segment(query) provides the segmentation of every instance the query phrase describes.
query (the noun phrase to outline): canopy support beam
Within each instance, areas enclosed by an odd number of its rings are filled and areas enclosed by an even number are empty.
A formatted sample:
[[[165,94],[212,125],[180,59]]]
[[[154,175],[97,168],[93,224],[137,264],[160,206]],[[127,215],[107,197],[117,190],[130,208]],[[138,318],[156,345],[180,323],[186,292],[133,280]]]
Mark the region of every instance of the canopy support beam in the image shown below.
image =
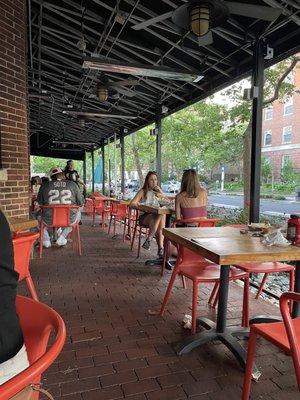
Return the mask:
[[[125,157],[124,138],[124,127],[121,127],[120,130],[120,142],[121,160],[121,191],[123,194],[124,196],[125,190]]]
[[[264,39],[257,39],[254,45],[254,60],[252,78],[253,97],[252,108],[252,126],[251,149],[250,187],[250,199],[249,222],[259,222],[260,208],[260,188],[261,164],[262,120],[263,98],[264,70]]]
[[[156,171],[158,175],[158,178],[160,184],[161,182],[162,167],[161,156],[161,142],[162,137],[161,110],[161,105],[159,104],[156,110],[155,122],[156,136]]]

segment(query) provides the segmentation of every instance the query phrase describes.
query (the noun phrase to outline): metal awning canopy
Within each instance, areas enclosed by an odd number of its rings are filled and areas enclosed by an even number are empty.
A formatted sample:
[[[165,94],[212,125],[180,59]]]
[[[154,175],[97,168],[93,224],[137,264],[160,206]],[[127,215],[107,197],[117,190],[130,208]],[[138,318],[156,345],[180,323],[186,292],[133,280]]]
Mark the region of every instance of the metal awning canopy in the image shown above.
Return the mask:
[[[238,15],[230,14],[228,19],[219,26],[212,29],[213,44],[199,47],[196,35],[179,27],[169,18],[158,21],[139,30],[135,30],[134,26],[147,20],[175,10],[187,2],[183,0],[163,0],[159,1],[139,0],[29,0],[28,59],[28,81],[30,121],[30,138],[31,154],[53,157],[83,159],[85,150],[98,148],[116,132],[133,132],[150,123],[154,122],[158,104],[165,106],[170,114],[206,97],[251,73],[253,62],[253,44],[258,37],[264,37],[268,45],[274,49],[274,58],[264,63],[270,65],[300,50],[300,6],[298,0],[251,0],[242,2],[268,7],[279,8],[282,12],[274,22]],[[106,69],[90,69],[86,61],[96,56],[104,63],[116,66]],[[183,72],[199,79],[185,79],[156,73],[158,69]],[[124,66],[145,68],[145,75],[134,75],[134,69],[119,69]],[[99,101],[98,88],[106,88],[108,97],[105,101]],[[86,110],[90,113],[81,115]]]

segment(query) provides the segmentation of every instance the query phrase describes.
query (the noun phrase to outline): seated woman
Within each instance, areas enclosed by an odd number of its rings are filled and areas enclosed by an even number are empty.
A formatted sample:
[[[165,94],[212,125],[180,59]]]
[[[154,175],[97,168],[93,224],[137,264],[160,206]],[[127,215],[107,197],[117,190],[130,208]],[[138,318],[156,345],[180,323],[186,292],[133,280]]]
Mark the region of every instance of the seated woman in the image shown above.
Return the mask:
[[[193,169],[189,169],[184,171],[182,178],[181,184],[181,188],[180,192],[176,195],[175,200],[175,204],[176,220],[197,218],[200,217],[207,217],[207,191],[200,185],[196,171]],[[177,250],[176,246],[169,242],[167,253],[170,257],[171,256],[177,257]],[[173,265],[169,259],[166,264],[166,269],[172,270]],[[186,226],[184,223],[182,226]],[[193,226],[192,222],[190,225]]]
[[[11,234],[9,225],[3,213],[0,208],[0,235],[1,239],[0,250],[0,334],[0,385],[1,385],[28,367],[29,363],[21,329],[15,305],[16,295],[16,290],[18,279],[18,273],[14,271],[13,248]]]
[[[175,198],[175,203],[176,219],[187,219],[207,216],[207,191],[200,185],[196,171],[193,169],[189,169],[184,171],[182,178],[181,184],[181,188],[180,193],[177,194]]]
[[[155,235],[158,247],[158,256],[161,257],[163,256],[163,239],[162,230],[165,225],[165,215],[157,215],[149,213],[142,213],[139,217],[139,223],[141,226],[149,228],[148,236],[142,246],[145,249],[149,250],[151,246],[151,241]],[[131,201],[129,206],[131,206],[140,203],[151,205],[159,205],[158,198],[163,198],[164,195],[161,189],[158,185],[158,177],[156,173],[157,172],[149,171],[146,176],[143,187],[139,190],[135,196]]]

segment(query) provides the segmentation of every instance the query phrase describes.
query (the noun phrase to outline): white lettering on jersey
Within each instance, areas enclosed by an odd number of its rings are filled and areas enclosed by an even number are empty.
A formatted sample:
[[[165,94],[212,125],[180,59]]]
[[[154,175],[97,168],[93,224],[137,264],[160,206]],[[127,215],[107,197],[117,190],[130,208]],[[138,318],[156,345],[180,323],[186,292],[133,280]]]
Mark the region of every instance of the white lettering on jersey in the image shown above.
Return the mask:
[[[49,205],[56,204],[71,204],[71,198],[72,194],[70,190],[69,189],[65,189],[60,192],[60,191],[56,189],[53,189],[48,192],[48,199]]]
[[[48,192],[48,199],[49,205],[56,204],[60,204],[59,195],[59,191],[55,189],[53,189]]]
[[[72,194],[70,190],[66,189],[61,191],[61,203],[64,204],[71,204],[71,196]]]

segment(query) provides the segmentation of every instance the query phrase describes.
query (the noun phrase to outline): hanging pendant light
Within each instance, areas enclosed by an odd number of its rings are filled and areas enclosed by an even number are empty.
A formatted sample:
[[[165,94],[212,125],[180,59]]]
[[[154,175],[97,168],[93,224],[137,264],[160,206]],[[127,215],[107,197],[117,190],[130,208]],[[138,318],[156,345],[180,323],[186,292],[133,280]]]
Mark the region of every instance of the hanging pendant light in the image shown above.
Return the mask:
[[[99,87],[97,90],[97,96],[100,102],[103,102],[107,100],[108,96],[108,92],[107,88]]]
[[[196,36],[200,37],[205,35],[209,30],[209,23],[210,13],[209,8],[205,5],[196,4],[196,5],[189,10],[190,22],[190,28],[191,30]]]

